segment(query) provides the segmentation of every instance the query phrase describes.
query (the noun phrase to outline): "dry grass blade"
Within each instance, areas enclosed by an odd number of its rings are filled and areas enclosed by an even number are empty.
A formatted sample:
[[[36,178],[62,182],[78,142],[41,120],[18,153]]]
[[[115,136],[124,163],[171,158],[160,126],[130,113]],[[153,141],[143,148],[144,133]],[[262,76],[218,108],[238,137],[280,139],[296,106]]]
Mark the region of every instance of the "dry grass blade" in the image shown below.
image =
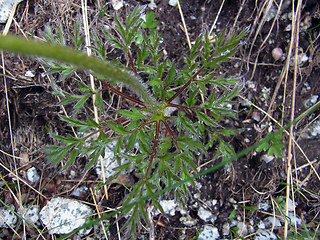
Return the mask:
[[[95,198],[94,192],[93,192],[92,188],[90,188],[90,192],[93,200],[94,202],[95,208],[96,206],[97,213],[99,218],[101,218],[101,213],[100,213],[98,205]],[[106,239],[107,240],[108,240],[108,237],[104,226],[102,221],[100,222],[101,224],[101,226],[103,230],[104,235]]]
[[[294,47],[295,51],[294,66],[293,84],[292,97],[291,108],[290,121],[292,122],[294,121],[296,94],[296,87],[298,72],[298,55],[299,39],[300,19],[301,15],[302,1],[298,0],[296,13],[294,10],[294,2],[292,5],[292,11],[293,15],[292,22],[292,31],[295,37],[294,40]],[[291,124],[289,133],[290,132],[288,144],[287,168],[286,192],[286,196],[285,215],[288,216],[289,210],[289,205],[290,193],[292,194],[292,198],[294,202],[294,193],[291,187],[293,183],[292,178],[292,143],[294,138],[293,133],[294,126]],[[284,238],[287,238],[288,230],[288,226],[289,224],[288,219],[285,219],[284,232]],[[295,229],[296,227],[296,221],[295,223]]]
[[[91,54],[91,47],[90,49],[91,44],[89,28],[87,10],[87,0],[81,0],[81,3],[83,20],[85,35],[85,40],[86,44],[87,54],[89,57]],[[103,160],[102,156],[99,156],[100,163],[102,171],[102,179],[104,184],[104,188],[106,199],[108,199],[108,192],[107,188],[106,181],[104,166]],[[93,107],[94,117],[96,122],[99,123],[99,119],[97,106],[95,104],[96,100],[96,96],[94,93],[92,96],[93,103]],[[92,74],[90,74],[90,82],[92,90],[95,91],[95,87],[94,78]]]
[[[190,40],[188,31],[186,25],[183,13],[179,1],[177,1],[179,12],[181,17],[181,21],[182,21],[185,34],[187,39],[187,42],[190,50],[192,47]]]

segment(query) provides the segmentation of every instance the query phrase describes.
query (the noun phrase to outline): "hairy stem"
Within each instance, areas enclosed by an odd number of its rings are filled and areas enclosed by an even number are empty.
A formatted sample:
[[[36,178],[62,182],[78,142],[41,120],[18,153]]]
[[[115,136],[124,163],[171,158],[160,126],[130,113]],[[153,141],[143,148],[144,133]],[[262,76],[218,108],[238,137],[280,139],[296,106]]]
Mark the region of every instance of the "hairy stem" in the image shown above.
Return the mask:
[[[19,54],[48,58],[70,64],[80,69],[88,69],[106,77],[106,80],[114,80],[120,83],[123,83],[131,89],[143,99],[147,106],[152,107],[158,105],[156,101],[141,81],[135,76],[122,69],[120,69],[109,63],[98,58],[87,55],[83,53],[64,46],[51,44],[46,42],[33,40],[28,40],[17,36],[9,35],[7,36],[0,36],[0,49]]]

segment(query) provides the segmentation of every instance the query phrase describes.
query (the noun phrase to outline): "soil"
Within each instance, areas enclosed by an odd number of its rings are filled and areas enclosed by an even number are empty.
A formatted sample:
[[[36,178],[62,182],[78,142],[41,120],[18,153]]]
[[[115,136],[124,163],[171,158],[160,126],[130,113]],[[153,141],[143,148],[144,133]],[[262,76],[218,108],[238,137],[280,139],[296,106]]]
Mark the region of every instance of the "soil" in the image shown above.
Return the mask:
[[[18,174],[22,179],[26,179],[26,170],[35,165],[42,179],[31,186],[41,191],[45,197],[38,197],[37,204],[42,208],[52,196],[72,197],[71,193],[80,181],[87,187],[94,187],[97,183],[97,176],[93,170],[85,171],[86,159],[80,158],[64,172],[59,172],[61,165],[52,166],[47,161],[44,150],[45,146],[59,143],[50,137],[49,132],[63,135],[69,133],[70,129],[60,118],[64,113],[56,96],[52,94],[52,86],[48,77],[54,78],[61,89],[71,92],[76,88],[74,79],[82,78],[84,82],[90,82],[85,72],[71,75],[64,79],[60,73],[46,75],[41,62],[35,59],[4,54],[5,74],[1,73],[1,78],[6,77],[0,83],[0,150],[1,175],[8,183],[15,181],[2,166],[13,169],[13,158],[6,153],[12,153],[13,147],[16,155],[21,158]],[[257,206],[261,202],[285,195],[287,163],[287,151],[284,149],[284,156],[266,163],[263,158],[267,152],[251,153],[233,162],[229,168],[224,168],[209,174],[197,180],[200,188],[190,188],[190,195],[188,205],[191,217],[198,220],[197,226],[187,227],[181,223],[179,214],[160,219],[156,225],[156,239],[191,239],[197,235],[197,230],[207,223],[199,218],[193,205],[206,206],[207,201],[218,200],[218,206],[210,210],[218,217],[214,225],[221,231],[233,209],[232,200],[240,205]],[[258,14],[266,1],[242,0],[226,0],[220,13],[213,32],[219,34],[225,31],[227,36],[248,28],[248,34],[243,38],[239,49],[229,62],[223,65],[221,70],[227,77],[236,77],[246,85],[241,95],[267,112],[280,75],[285,63],[284,59],[274,60],[271,53],[274,48],[279,47],[287,51],[292,33],[286,30],[292,21],[285,17],[279,19],[271,29],[273,20],[263,22],[263,15]],[[311,225],[320,221],[319,213],[320,199],[320,181],[306,159],[313,161],[314,171],[319,172],[320,137],[304,138],[303,131],[320,112],[316,111],[300,121],[294,129],[295,138],[303,153],[295,146],[293,150],[294,168],[301,170],[294,171],[296,214],[303,213],[305,222]],[[24,34],[41,38],[46,26],[50,26],[55,33],[61,25],[68,45],[76,23],[82,20],[81,1],[69,1],[25,0],[19,4],[14,17],[16,22],[11,25],[10,32],[20,35]],[[299,37],[300,53],[306,53],[308,60],[299,66],[296,91],[295,117],[307,110],[305,103],[312,95],[320,95],[319,77],[320,73],[320,8],[318,0],[305,0],[303,4]],[[163,47],[177,67],[181,67],[184,53],[189,51],[178,8],[168,5],[168,1],[155,1],[157,6],[154,10],[159,24],[158,29],[163,35]],[[262,121],[264,114],[256,108],[246,106],[240,97],[235,107],[239,111],[238,118],[225,121],[226,126],[243,130],[240,134],[228,140],[237,153],[254,144],[267,134],[271,121],[268,117]],[[204,0],[183,0],[181,5],[191,42],[200,34],[210,30],[218,14],[222,1]],[[278,121],[290,122],[291,100],[293,93],[293,84],[294,68],[290,66],[286,83],[282,83],[270,110],[271,115]],[[111,24],[116,10],[104,1],[88,1],[90,27],[98,34],[102,32],[104,22]],[[99,204],[117,207],[126,193],[125,188],[114,184],[110,188],[110,198],[107,203],[102,200]],[[261,211],[247,211],[238,207],[237,216],[257,222],[269,214]],[[116,12],[121,19],[136,6],[147,7],[148,1],[128,0],[125,6]],[[22,182],[21,190],[24,203],[32,202],[37,194]],[[7,204],[12,203],[17,204],[8,190],[1,187],[0,199]],[[117,239],[117,228],[114,222],[110,227],[111,239]],[[199,161],[199,164],[206,163],[214,153],[214,149]],[[9,239],[15,234],[12,230],[2,230],[5,237]],[[291,12],[291,5],[281,10],[281,17]],[[37,232],[27,232],[27,239],[37,236]],[[106,46],[112,57],[117,55],[117,51],[111,52],[111,46]],[[88,191],[79,199],[84,200],[91,196]],[[34,77],[25,76],[27,71],[34,72]],[[280,237],[283,230],[280,228],[275,231]],[[283,142],[287,145],[289,137],[285,136]],[[71,106],[65,110],[71,115],[72,111]],[[23,229],[18,227],[17,232],[22,234]],[[149,235],[141,229],[141,235]],[[8,119],[8,108],[10,115],[10,125]],[[86,113],[91,114],[89,108]],[[0,27],[4,29],[4,23]]]

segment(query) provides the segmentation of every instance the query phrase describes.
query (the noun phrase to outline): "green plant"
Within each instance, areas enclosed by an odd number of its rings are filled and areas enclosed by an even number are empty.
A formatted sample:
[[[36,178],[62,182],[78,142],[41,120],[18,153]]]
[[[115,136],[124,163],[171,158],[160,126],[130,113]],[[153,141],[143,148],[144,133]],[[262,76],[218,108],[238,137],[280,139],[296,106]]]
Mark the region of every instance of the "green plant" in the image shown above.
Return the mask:
[[[196,159],[212,147],[216,148],[216,158],[228,159],[236,153],[225,139],[239,131],[225,128],[219,124],[225,117],[234,117],[236,113],[231,107],[233,98],[238,95],[242,88],[238,80],[217,76],[216,69],[220,68],[219,64],[226,61],[235,52],[240,39],[246,32],[242,32],[226,40],[223,32],[220,37],[205,34],[198,37],[188,55],[184,57],[185,66],[179,69],[164,55],[161,45],[162,38],[155,29],[158,23],[151,12],[146,14],[146,21],[140,18],[139,8],[126,17],[125,24],[115,17],[116,28],[105,32],[106,37],[114,47],[122,51],[124,58],[111,64],[106,62],[104,45],[96,38],[96,46],[92,48],[99,54],[100,58],[89,57],[82,53],[60,45],[28,40],[12,36],[0,37],[0,48],[18,53],[53,59],[70,65],[63,65],[66,76],[76,68],[89,69],[98,78],[101,85],[100,89],[96,91],[82,82],[78,82],[79,94],[70,94],[55,85],[54,93],[64,98],[59,104],[73,104],[74,113],[72,117],[60,117],[81,134],[64,136],[52,136],[63,143],[58,146],[47,147],[48,157],[55,164],[67,158],[67,167],[80,155],[89,157],[88,169],[92,166],[100,156],[104,157],[106,144],[116,142],[114,153],[119,166],[116,173],[109,181],[116,178],[124,170],[133,168],[139,180],[131,187],[123,205],[132,206],[123,210],[123,214],[131,213],[126,225],[134,232],[141,215],[147,223],[147,216],[144,202],[132,205],[137,199],[143,199],[166,187],[170,188],[187,179],[192,184],[192,174],[197,173]],[[104,114],[105,100],[103,96],[104,91],[109,91],[133,103],[128,109],[119,109],[106,119]],[[80,111],[92,95],[96,95],[95,105],[99,108],[101,120],[98,124],[90,115],[85,119],[79,119],[76,112]],[[186,184],[182,184],[173,192],[176,198],[183,201],[187,194]],[[135,93],[137,97],[117,89],[116,83],[122,83]],[[151,198],[153,204],[163,212],[157,196]],[[112,115],[121,115],[120,121],[116,122]],[[80,38],[76,37],[75,45],[80,47]],[[173,108],[177,113],[170,113]],[[130,161],[123,162],[123,157]],[[111,134],[105,133],[110,130]]]

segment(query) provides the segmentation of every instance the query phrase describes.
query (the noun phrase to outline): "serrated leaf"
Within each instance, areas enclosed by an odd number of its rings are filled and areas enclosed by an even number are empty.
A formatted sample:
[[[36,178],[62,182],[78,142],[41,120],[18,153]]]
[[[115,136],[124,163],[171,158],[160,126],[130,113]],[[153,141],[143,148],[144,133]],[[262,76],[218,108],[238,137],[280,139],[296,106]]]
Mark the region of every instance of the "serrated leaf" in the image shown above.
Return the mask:
[[[196,112],[199,120],[204,122],[206,125],[211,126],[216,126],[215,122],[206,115],[204,113],[197,111]]]
[[[60,116],[60,119],[66,122],[71,126],[81,126],[88,127],[87,123],[81,121],[73,118],[62,116]]]
[[[125,130],[125,128],[120,124],[119,124],[112,122],[108,122],[108,126],[109,125],[112,127],[113,131],[123,134],[129,133]]]
[[[118,110],[118,114],[119,113],[124,116],[131,118],[133,120],[141,119],[145,119],[146,117],[139,111],[134,107],[132,107],[130,112],[130,110]]]
[[[143,22],[141,26],[144,28],[154,28],[158,25],[159,21],[154,21],[155,17],[155,13],[153,12],[147,12],[145,17],[145,21]]]
[[[75,112],[77,112],[82,106],[83,108],[84,103],[89,99],[90,95],[89,94],[87,95],[82,96],[82,97],[74,106],[74,108],[73,106]]]
[[[277,158],[281,158],[283,155],[282,148],[285,146],[282,144],[275,144],[273,145],[272,145],[268,151],[268,156],[275,156]]]
[[[266,151],[269,147],[269,143],[267,141],[263,141],[263,140],[262,138],[262,143],[258,146],[256,150],[257,152]]]

